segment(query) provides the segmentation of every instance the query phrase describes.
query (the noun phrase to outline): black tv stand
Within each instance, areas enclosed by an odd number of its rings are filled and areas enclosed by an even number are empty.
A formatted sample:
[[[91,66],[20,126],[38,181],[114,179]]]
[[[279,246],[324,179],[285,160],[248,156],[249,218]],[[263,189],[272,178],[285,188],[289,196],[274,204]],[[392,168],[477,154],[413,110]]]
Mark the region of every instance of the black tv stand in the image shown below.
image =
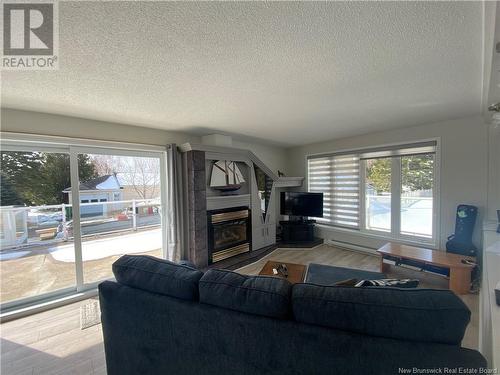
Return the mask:
[[[299,216],[299,217],[296,218],[298,219],[285,221],[280,221],[280,224],[284,223],[301,224],[315,224],[317,220],[313,220],[305,219],[304,218]]]
[[[314,237],[314,224],[317,222],[314,220],[292,220],[288,221],[279,221],[282,229],[282,241],[279,246],[289,245],[285,247],[313,247],[323,242],[323,239],[318,239]]]

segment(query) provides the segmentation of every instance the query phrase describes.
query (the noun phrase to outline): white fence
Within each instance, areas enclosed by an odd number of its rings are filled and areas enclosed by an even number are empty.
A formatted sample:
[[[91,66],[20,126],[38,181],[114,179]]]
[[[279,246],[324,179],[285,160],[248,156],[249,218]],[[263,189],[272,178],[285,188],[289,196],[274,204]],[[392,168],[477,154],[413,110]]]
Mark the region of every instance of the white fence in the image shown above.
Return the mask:
[[[73,237],[72,204],[68,204],[33,206],[26,207],[0,206],[0,249],[36,244],[41,244],[42,242],[58,240],[67,241]],[[141,228],[161,225],[160,198],[155,199],[129,200],[106,202],[80,203],[80,220],[82,237],[100,235],[129,230],[135,231]]]
[[[432,198],[433,196],[433,190],[431,189],[420,190],[408,191],[404,191],[404,189],[403,188],[402,196],[405,197],[411,197],[428,198]]]
[[[401,200],[400,204],[401,210],[401,228],[402,232],[428,237],[432,235],[433,203],[432,193],[430,197],[422,196],[406,196],[406,194],[401,196]],[[379,195],[367,195],[365,205],[366,227],[369,229],[385,231],[389,231],[391,227],[391,197]]]

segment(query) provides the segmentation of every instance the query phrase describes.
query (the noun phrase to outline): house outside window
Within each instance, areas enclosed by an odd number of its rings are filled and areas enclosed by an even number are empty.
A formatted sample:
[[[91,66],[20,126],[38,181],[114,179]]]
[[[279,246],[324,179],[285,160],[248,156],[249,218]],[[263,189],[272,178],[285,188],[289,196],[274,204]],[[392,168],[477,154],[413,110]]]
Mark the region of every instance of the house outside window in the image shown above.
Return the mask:
[[[437,140],[412,144],[380,147],[336,153],[309,156],[307,165],[308,189],[312,192],[322,192],[324,196],[324,217],[316,219],[319,223],[341,228],[354,230],[387,238],[429,243],[435,243],[437,236],[437,183],[438,179]]]

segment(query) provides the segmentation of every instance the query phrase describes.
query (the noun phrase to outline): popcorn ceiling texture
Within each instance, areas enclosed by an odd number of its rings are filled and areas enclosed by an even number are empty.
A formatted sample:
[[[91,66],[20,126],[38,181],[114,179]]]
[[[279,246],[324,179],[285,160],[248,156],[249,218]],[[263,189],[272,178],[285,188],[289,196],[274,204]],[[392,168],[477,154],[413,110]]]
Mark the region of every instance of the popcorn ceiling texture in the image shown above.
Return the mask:
[[[479,114],[481,93],[482,19],[480,2],[270,2],[93,2],[60,2],[60,42],[58,71],[17,72],[7,71],[2,72],[2,105],[6,107],[55,113],[199,134],[217,132],[242,134],[288,145],[295,145]]]

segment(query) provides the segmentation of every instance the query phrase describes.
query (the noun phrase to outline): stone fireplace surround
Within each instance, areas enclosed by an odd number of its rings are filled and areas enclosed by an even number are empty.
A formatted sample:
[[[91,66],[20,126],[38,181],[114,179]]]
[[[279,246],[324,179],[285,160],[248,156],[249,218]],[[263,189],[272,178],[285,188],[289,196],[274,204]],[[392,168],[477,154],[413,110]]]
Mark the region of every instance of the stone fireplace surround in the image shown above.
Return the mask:
[[[212,209],[216,208],[220,209],[240,207],[246,207],[250,210],[250,200],[248,194],[237,195],[218,197],[207,197],[207,171],[206,152],[198,150],[193,150],[184,153],[186,178],[187,202],[188,213],[187,217],[188,259],[200,268],[206,268],[211,262],[208,244],[209,233],[207,219],[207,198]],[[251,239],[248,244],[251,248]]]
[[[208,266],[207,219],[206,182],[205,159],[205,152],[201,151],[187,151],[183,156],[185,162],[187,202],[188,216],[187,214],[188,240],[188,259],[198,267],[202,268]]]

